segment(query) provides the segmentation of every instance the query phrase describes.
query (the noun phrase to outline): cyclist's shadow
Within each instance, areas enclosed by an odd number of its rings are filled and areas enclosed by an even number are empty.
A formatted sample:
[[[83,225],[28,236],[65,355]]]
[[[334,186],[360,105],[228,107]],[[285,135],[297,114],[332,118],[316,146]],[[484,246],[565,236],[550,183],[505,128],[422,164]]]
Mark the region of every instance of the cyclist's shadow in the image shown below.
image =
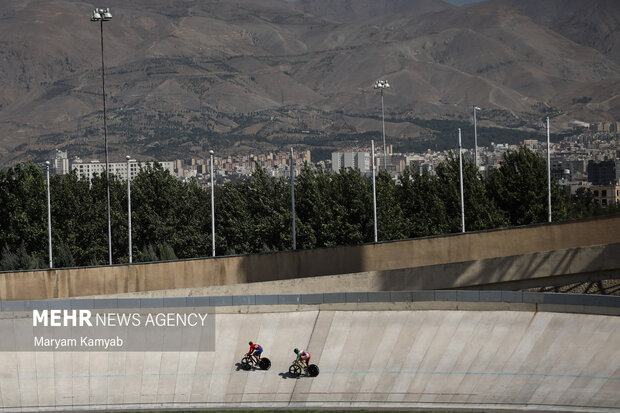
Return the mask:
[[[279,377],[280,375],[282,379],[297,379],[301,377],[300,375],[294,375],[287,371],[288,372],[283,372],[279,373]]]
[[[236,367],[236,371],[249,371],[254,370],[254,368],[253,366],[249,369],[244,368],[242,363],[237,362],[235,365]]]

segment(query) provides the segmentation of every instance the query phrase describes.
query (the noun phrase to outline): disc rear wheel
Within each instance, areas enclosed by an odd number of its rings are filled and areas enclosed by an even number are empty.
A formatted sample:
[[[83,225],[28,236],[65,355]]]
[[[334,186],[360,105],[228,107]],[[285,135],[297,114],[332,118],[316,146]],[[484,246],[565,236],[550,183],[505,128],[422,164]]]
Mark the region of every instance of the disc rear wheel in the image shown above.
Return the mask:
[[[267,358],[261,358],[261,359],[258,364],[259,367],[264,370],[268,370],[270,368],[271,364],[270,360]]]
[[[312,364],[308,366],[307,370],[310,377],[314,377],[318,376],[319,372],[319,369],[317,365],[313,364]]]

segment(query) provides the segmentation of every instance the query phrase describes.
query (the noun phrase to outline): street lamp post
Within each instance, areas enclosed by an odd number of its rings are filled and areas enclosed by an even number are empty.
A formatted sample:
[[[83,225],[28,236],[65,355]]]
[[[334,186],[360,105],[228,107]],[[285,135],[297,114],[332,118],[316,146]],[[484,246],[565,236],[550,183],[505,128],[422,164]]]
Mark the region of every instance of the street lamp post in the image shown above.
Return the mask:
[[[292,249],[296,251],[296,236],[295,213],[295,190],[294,186],[295,172],[294,155],[293,148],[291,148],[291,156],[290,160],[291,164],[290,172],[291,186],[291,192],[292,214]]]
[[[131,222],[132,224],[131,215],[131,190],[130,167],[130,161],[131,157],[128,155],[126,156],[127,162],[127,187],[128,209],[128,251],[129,263],[132,264],[132,227]]]
[[[548,188],[548,222],[552,222],[551,198],[551,176],[550,153],[550,124],[549,117],[546,118],[547,136],[547,166]]]
[[[102,93],[103,99],[103,112],[104,134],[105,157],[106,171],[107,203],[108,235],[109,264],[112,265],[112,244],[111,221],[110,194],[109,171],[108,153],[107,134],[106,102],[105,85],[104,59],[103,36],[103,22],[111,20],[112,16],[108,8],[104,9],[98,8],[93,11],[91,18],[91,21],[96,22],[100,22],[101,54]]]
[[[210,166],[211,172],[210,170],[211,182],[211,215],[212,237],[212,256],[215,257],[215,230],[214,207],[214,151],[210,150]]]
[[[384,167],[387,171],[387,160],[386,143],[385,138],[384,105],[384,89],[389,88],[390,86],[387,80],[377,80],[374,84],[374,89],[380,89],[381,93],[382,120],[382,130],[383,140],[384,162]]]
[[[374,237],[374,242],[377,243],[378,241],[377,229],[376,194],[376,189],[375,166],[375,151],[374,140],[371,140],[371,162],[372,166],[373,198],[373,215]]]
[[[461,130],[462,129],[458,128],[459,158],[459,166],[460,188],[461,214],[462,233],[465,233],[465,221],[464,200],[463,180],[462,163],[462,147],[461,134]]]
[[[48,238],[49,260],[49,268],[52,269],[53,267],[52,249],[51,226],[51,213],[50,190],[50,162],[46,160],[46,173],[47,195],[47,207],[48,229]]]
[[[474,127],[475,147],[475,166],[477,171],[478,169],[478,160],[477,141],[477,121],[476,112],[480,110],[481,110],[481,108],[476,106],[473,106]]]

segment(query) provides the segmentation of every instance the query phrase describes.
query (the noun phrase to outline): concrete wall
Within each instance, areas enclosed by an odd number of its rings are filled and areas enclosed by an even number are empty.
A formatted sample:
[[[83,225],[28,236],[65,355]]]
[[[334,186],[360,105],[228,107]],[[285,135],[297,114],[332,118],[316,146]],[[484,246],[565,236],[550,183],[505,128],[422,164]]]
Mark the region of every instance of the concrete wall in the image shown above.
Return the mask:
[[[356,246],[180,261],[161,263],[107,266],[88,268],[46,270],[0,274],[0,300],[57,298],[225,285],[293,279],[327,275],[376,272],[383,276],[378,289],[431,289],[472,286],[479,284],[509,282],[519,279],[535,268],[541,277],[553,268],[557,276],[579,269],[580,273],[617,271],[620,267],[620,254],[616,254],[620,240],[620,215],[586,220],[418,239]],[[445,276],[444,267],[451,264],[457,264],[451,268],[462,268]],[[555,259],[558,265],[548,265],[550,256],[544,252],[556,252]],[[529,256],[539,260],[533,263],[528,259],[519,261],[518,256]],[[521,271],[509,270],[520,261]],[[509,260],[492,261],[512,256]],[[399,282],[408,276],[409,282]],[[446,283],[437,283],[443,277]]]
[[[620,243],[494,258],[473,261],[400,269],[299,278],[271,281],[161,290],[156,290],[106,295],[117,297],[195,297],[212,295],[219,296],[254,294],[295,294],[299,293],[356,292],[451,289],[503,290],[514,291],[545,286],[564,285],[620,278]]]

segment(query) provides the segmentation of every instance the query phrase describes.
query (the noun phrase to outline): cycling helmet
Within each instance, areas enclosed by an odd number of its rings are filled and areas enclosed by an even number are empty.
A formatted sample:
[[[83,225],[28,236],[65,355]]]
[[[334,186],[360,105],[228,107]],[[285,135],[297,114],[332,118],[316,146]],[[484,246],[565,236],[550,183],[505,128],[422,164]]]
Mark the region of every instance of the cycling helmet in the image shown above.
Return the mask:
[[[253,343],[251,340],[249,343],[250,346],[254,344]]]
[[[294,350],[295,355],[296,354],[300,351],[296,348]]]

